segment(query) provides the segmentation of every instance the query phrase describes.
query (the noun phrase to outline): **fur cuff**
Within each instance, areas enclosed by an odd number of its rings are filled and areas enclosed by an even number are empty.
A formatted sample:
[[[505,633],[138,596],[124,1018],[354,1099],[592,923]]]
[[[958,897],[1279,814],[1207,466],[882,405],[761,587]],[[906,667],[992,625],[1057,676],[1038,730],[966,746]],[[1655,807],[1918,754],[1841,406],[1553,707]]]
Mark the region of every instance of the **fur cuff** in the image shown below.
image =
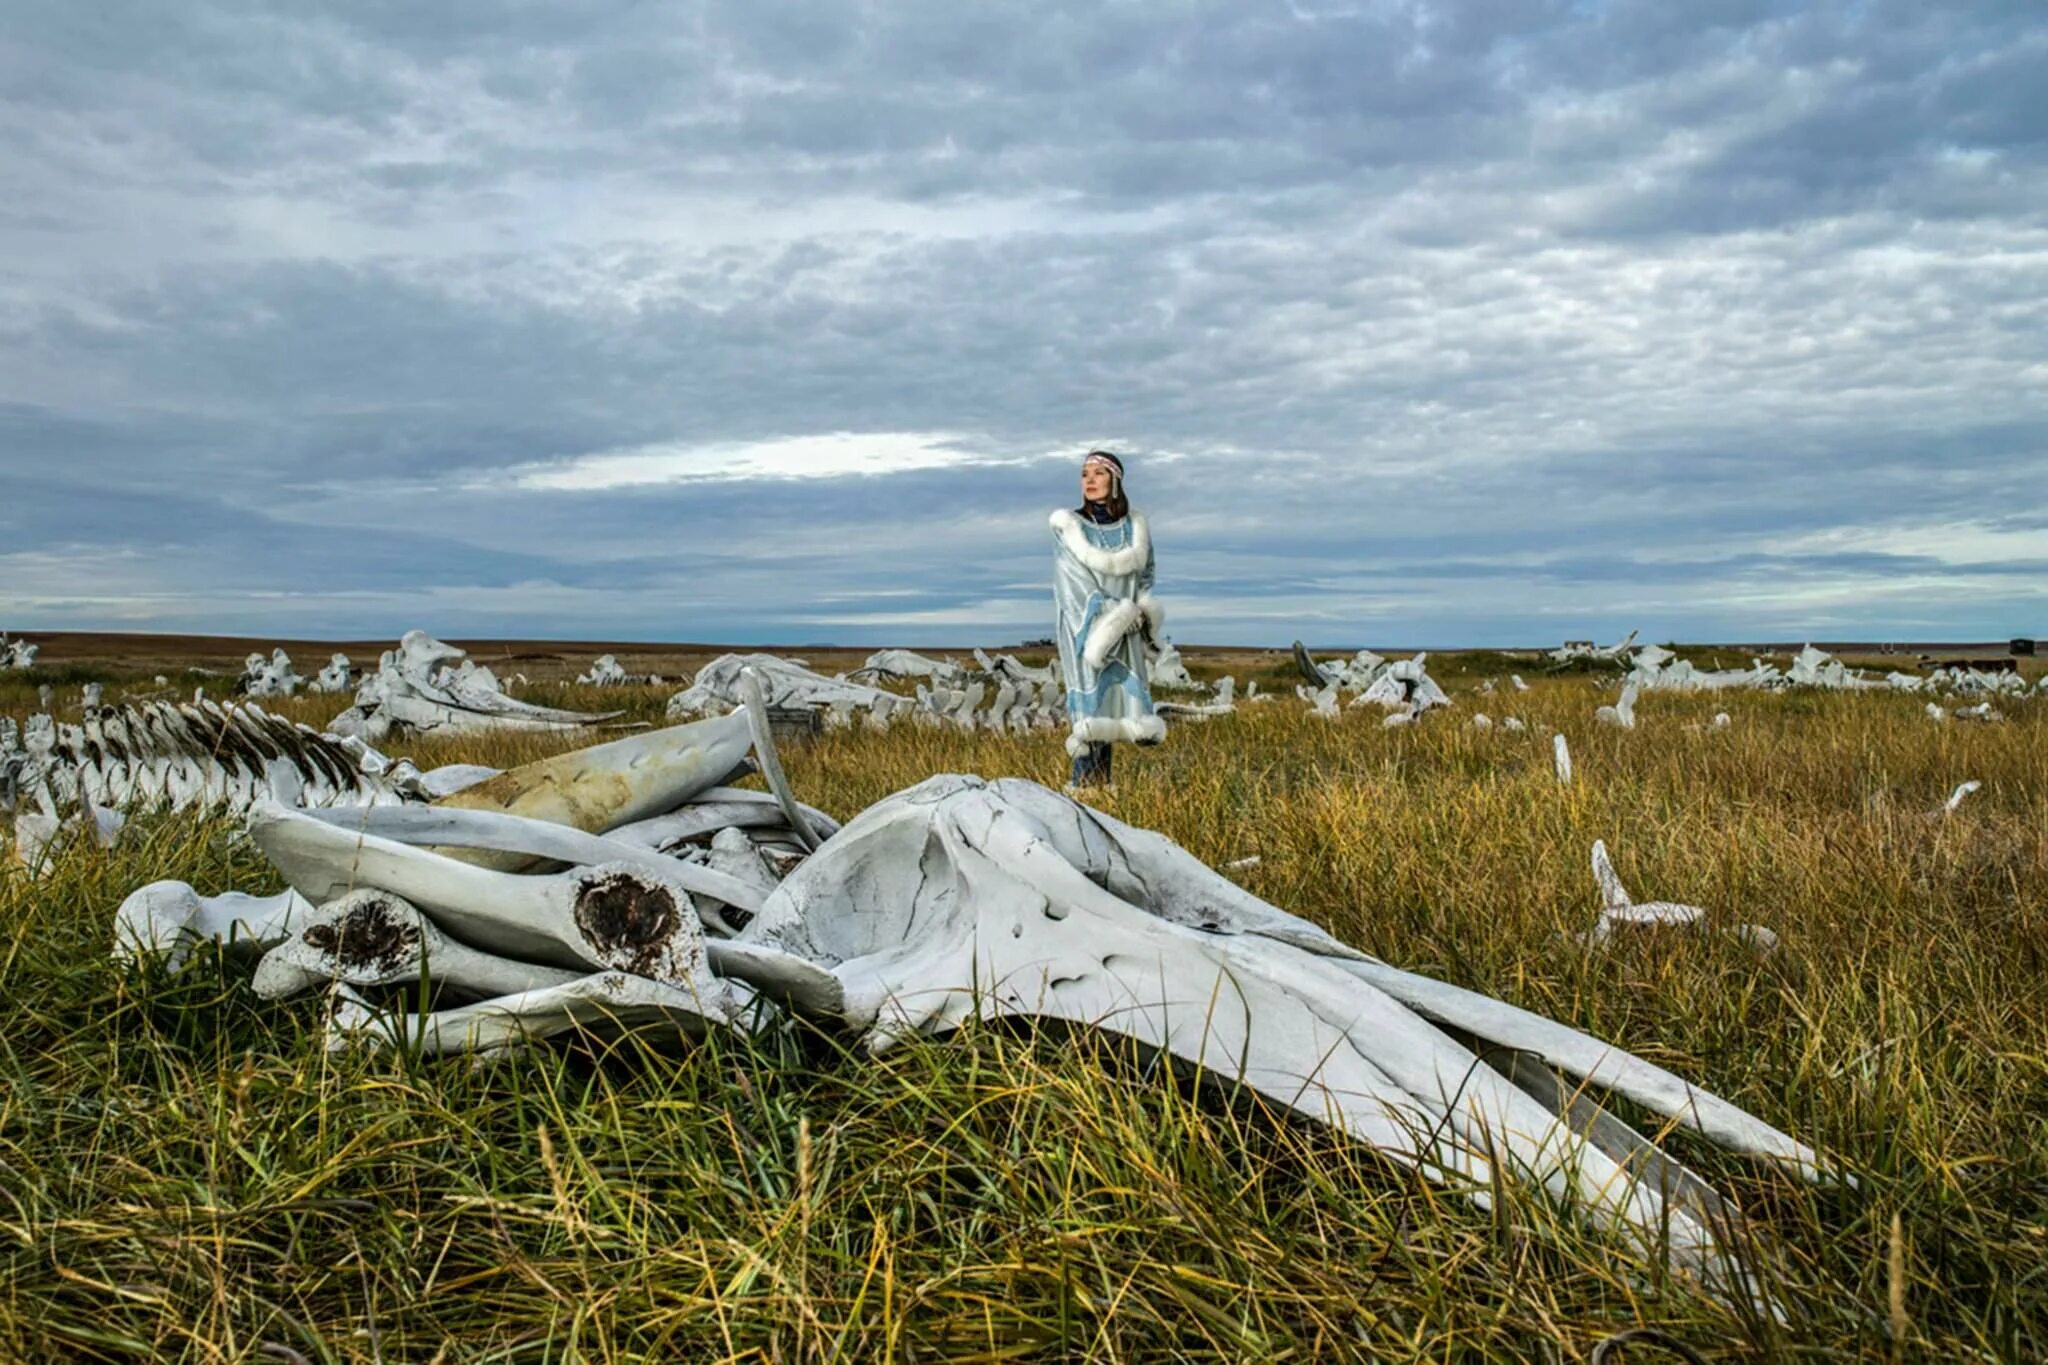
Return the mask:
[[[1166,735],[1165,722],[1155,714],[1134,718],[1088,717],[1076,719],[1064,745],[1070,756],[1079,757],[1089,743],[1126,742],[1148,745],[1162,743]]]
[[[1135,602],[1146,621],[1148,633],[1155,642],[1162,641],[1165,610],[1149,590],[1140,592]]]
[[[1107,604],[1090,627],[1085,640],[1083,656],[1089,667],[1101,669],[1120,642],[1137,624],[1142,614],[1139,603],[1118,598]]]

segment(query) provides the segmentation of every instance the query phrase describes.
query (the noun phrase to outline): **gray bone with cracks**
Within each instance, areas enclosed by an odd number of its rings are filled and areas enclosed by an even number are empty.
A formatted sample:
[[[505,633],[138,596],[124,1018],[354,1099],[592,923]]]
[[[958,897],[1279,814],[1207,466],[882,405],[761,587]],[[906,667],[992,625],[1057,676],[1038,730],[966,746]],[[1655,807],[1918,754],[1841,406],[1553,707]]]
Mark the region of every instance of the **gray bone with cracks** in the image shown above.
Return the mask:
[[[783,810],[787,822],[807,849],[815,851],[822,841],[809,824],[782,769],[772,738],[761,679],[753,668],[742,669],[740,680],[745,712],[752,734],[756,757],[764,778]]]
[[[1346,964],[1269,935],[1187,927],[1108,891],[1077,864],[1041,814],[1058,802],[1012,800],[1027,783],[999,787],[957,776],[930,781],[867,810],[778,888],[816,949],[832,956],[847,991],[846,1020],[878,1051],[905,1034],[944,1032],[977,1015],[1057,1018],[1106,1029],[1164,1049],[1309,1115],[1330,1121],[1439,1179],[1481,1196],[1497,1165],[1598,1212],[1647,1249],[1668,1226],[1673,1261],[1713,1278],[1720,1270],[1712,1231],[1565,1125],[1548,1109],[1418,1014],[1344,970]],[[1292,937],[1291,917],[1269,909],[1265,923]],[[1133,859],[1125,875],[1150,879],[1145,861]],[[1070,836],[1085,841],[1089,831],[1069,818]]]

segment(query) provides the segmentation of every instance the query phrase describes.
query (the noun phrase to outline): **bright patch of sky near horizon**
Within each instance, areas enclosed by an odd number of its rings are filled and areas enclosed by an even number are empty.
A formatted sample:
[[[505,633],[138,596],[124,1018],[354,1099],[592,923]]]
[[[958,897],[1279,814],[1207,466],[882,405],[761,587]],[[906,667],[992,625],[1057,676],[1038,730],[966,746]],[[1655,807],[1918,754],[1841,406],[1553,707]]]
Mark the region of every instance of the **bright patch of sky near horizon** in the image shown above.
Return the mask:
[[[0,627],[207,630],[295,637],[436,634],[954,644],[1009,641],[1049,629],[1047,510],[1073,501],[1078,452],[1100,443],[1127,453],[1133,498],[1153,516],[1173,634],[1188,642],[1531,645],[1561,638],[1986,638],[2048,631],[2048,11],[2033,3],[1523,2],[1112,6],[707,0],[560,7],[381,0],[279,12],[241,0],[59,6],[0,4]]]

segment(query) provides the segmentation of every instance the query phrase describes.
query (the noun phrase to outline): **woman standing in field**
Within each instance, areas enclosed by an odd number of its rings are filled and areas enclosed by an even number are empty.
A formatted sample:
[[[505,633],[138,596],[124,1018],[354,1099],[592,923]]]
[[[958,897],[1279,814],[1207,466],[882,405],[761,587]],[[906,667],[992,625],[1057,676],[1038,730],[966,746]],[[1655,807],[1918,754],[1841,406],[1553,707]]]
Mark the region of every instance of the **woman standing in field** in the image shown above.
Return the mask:
[[[1072,786],[1108,785],[1111,777],[1111,742],[1157,744],[1165,737],[1164,723],[1155,713],[1147,684],[1146,647],[1163,627],[1163,611],[1153,597],[1154,559],[1146,518],[1130,508],[1124,489],[1124,469],[1117,455],[1097,450],[1084,457],[1081,474],[1082,506],[1053,512],[1050,525],[1056,542],[1054,596],[1057,618],[1056,638],[1072,728],[1065,747],[1073,759]]]

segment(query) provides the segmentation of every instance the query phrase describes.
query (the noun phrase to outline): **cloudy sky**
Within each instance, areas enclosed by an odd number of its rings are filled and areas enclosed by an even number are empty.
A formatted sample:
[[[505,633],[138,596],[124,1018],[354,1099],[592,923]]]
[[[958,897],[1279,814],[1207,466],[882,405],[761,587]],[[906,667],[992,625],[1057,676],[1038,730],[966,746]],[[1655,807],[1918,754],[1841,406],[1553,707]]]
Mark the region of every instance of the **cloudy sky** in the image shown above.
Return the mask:
[[[0,626],[395,637],[399,632],[665,640],[999,643],[1049,631],[1049,509],[1072,501],[1078,452],[1101,442],[1128,453],[1133,498],[1152,515],[1170,631],[1186,642],[1523,645],[1641,628],[1654,639],[1977,638],[2048,631],[2048,18],[2040,1],[1152,0],[699,0],[684,4],[373,0],[282,6],[219,0],[0,1]]]

